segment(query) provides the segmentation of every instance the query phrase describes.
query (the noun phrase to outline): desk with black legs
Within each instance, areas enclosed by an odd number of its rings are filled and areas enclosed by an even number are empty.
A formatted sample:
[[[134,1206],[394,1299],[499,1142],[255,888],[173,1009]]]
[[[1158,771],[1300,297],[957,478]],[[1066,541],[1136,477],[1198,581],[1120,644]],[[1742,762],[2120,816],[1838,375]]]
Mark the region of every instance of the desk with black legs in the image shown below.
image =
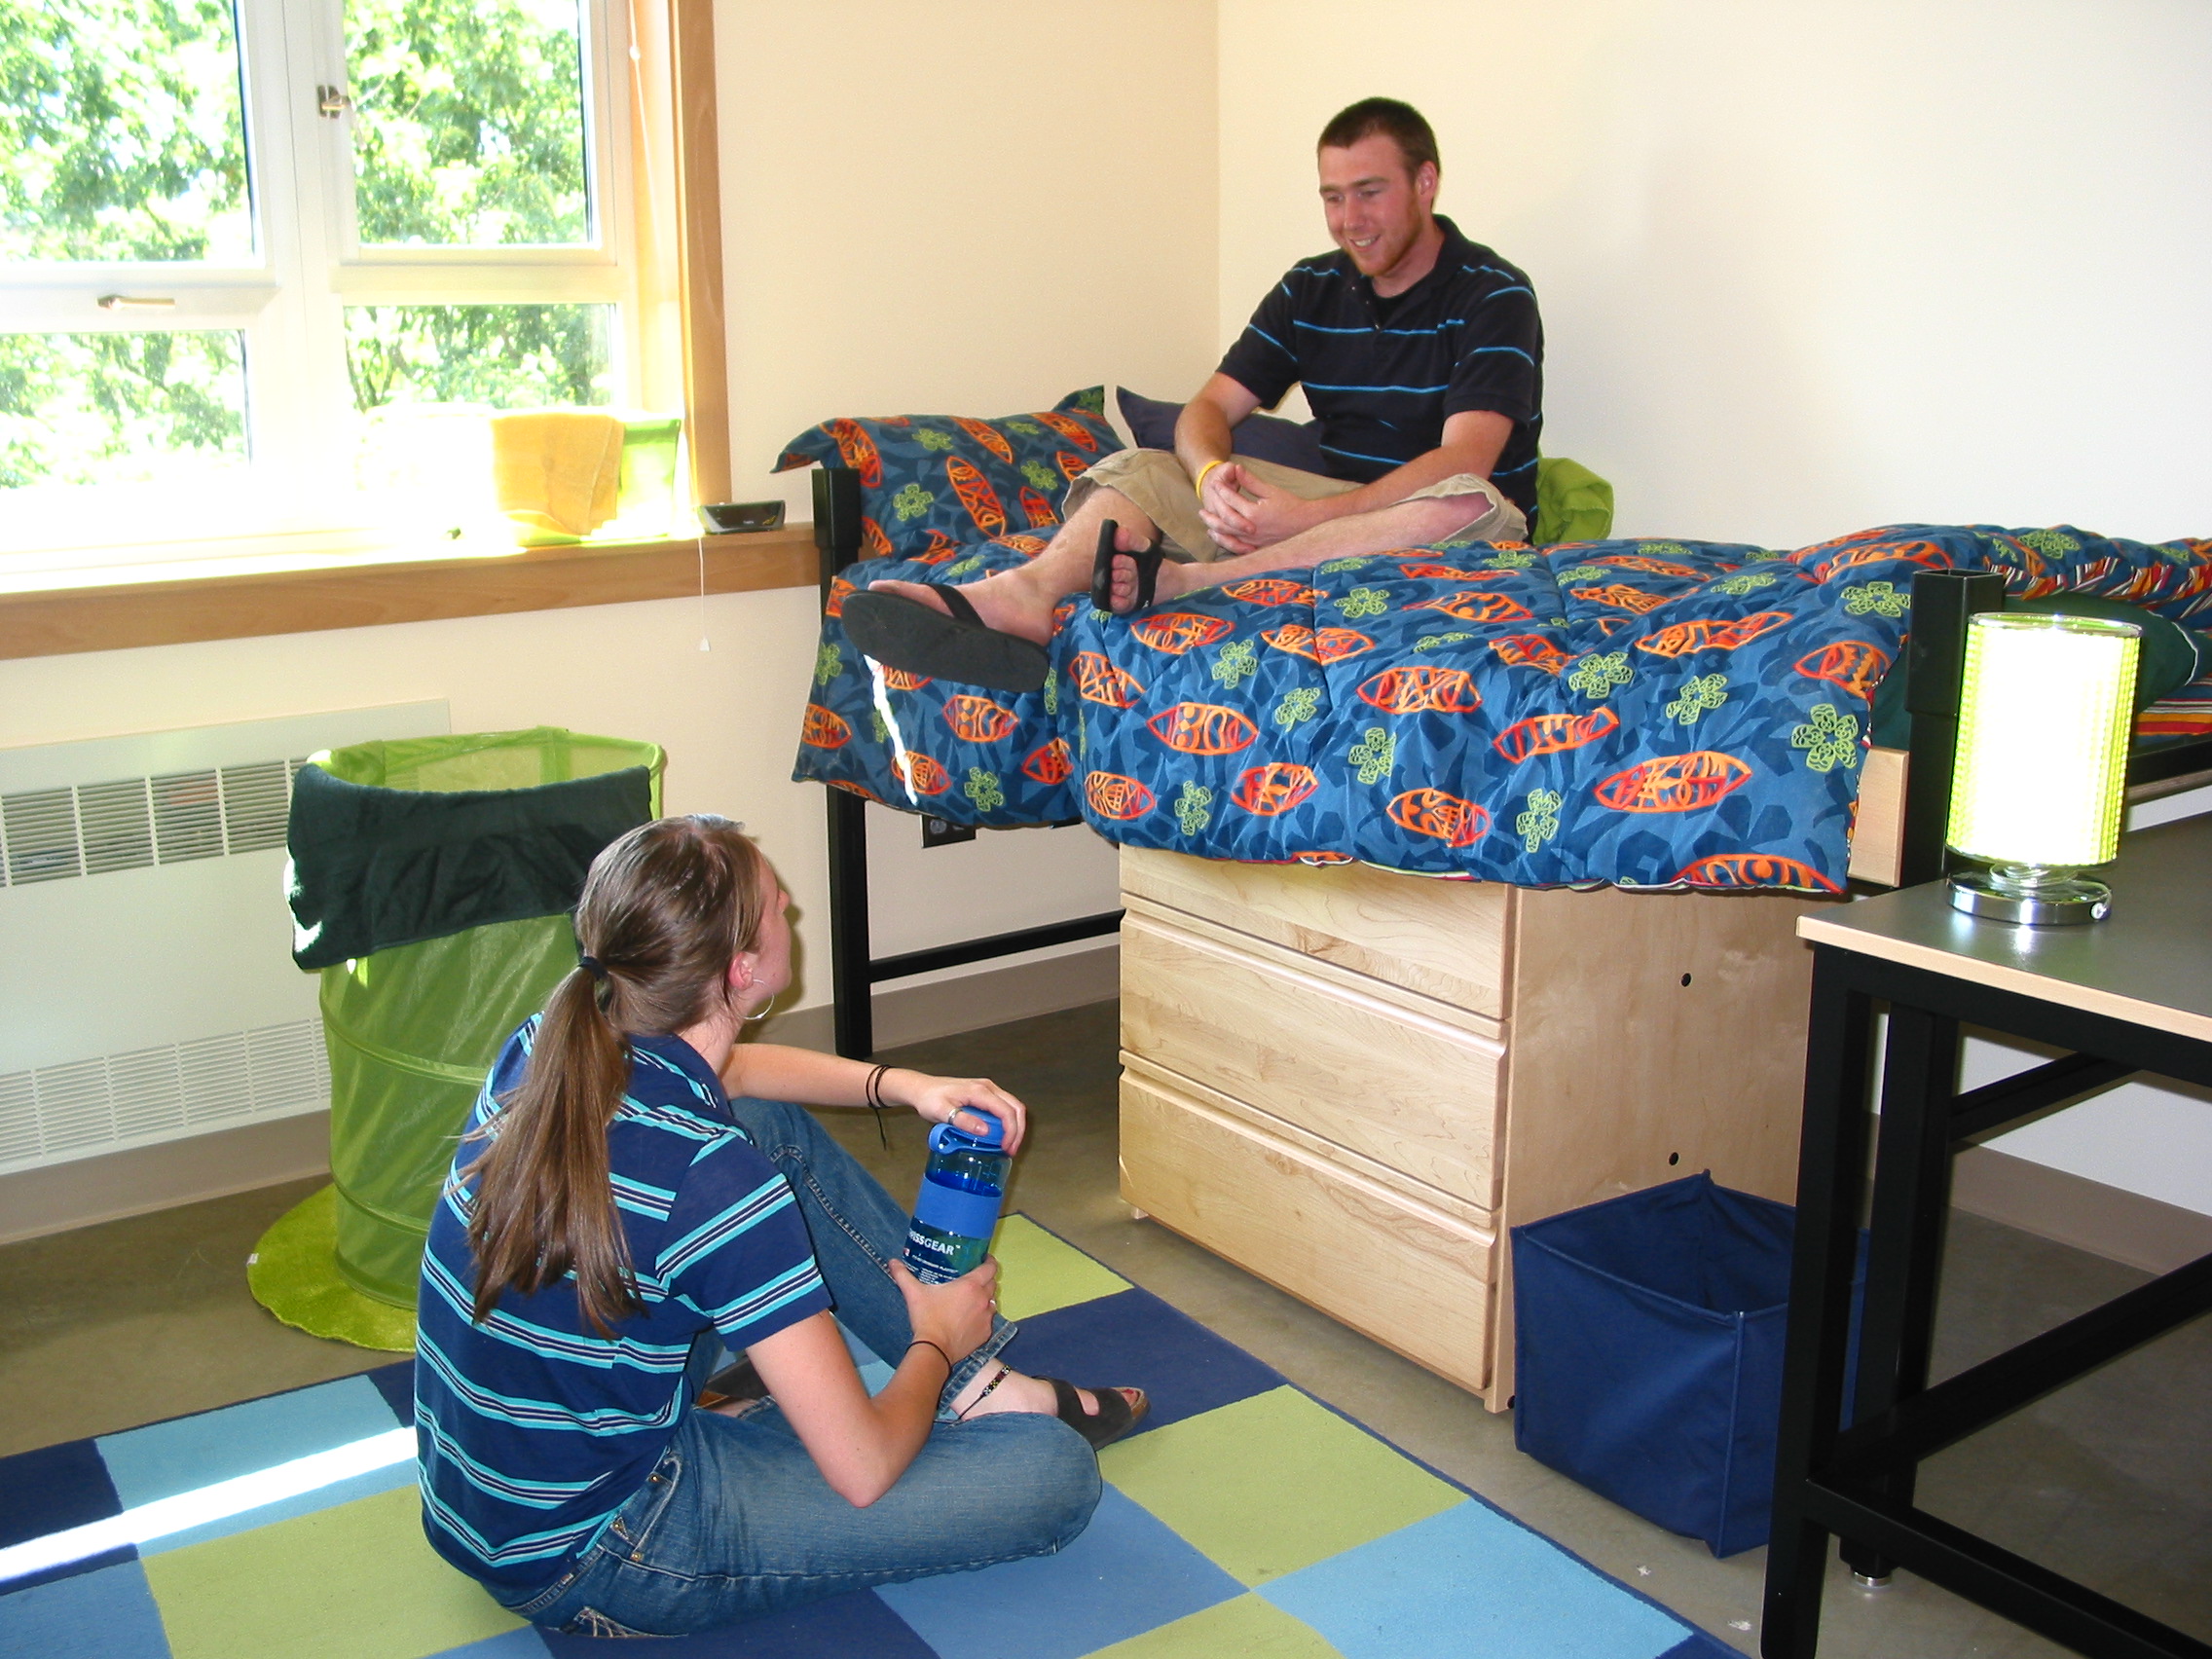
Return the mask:
[[[1929,1386],[1930,1346],[1953,1153],[1963,1141],[2138,1071],[2212,1086],[2212,816],[2129,834],[2107,878],[2115,893],[2111,916],[2090,925],[2032,930],[1973,919],[1949,908],[1941,882],[1807,915],[1797,925],[1815,954],[1789,1329],[1760,1652],[1768,1659],[1814,1659],[1828,1538],[1841,1537],[1846,1561],[1871,1578],[1900,1566],[2094,1659],[2212,1659],[2212,1647],[1915,1507],[1919,1461],[2212,1308],[2212,1255],[2193,1263],[1935,1386]],[[1871,1016],[1877,999],[1890,1004],[1871,1199],[1866,1295],[1853,1427],[1840,1431],[1853,1270],[1867,1148]],[[1961,1021],[2072,1050],[2065,1057],[1961,1095],[1955,1088]]]

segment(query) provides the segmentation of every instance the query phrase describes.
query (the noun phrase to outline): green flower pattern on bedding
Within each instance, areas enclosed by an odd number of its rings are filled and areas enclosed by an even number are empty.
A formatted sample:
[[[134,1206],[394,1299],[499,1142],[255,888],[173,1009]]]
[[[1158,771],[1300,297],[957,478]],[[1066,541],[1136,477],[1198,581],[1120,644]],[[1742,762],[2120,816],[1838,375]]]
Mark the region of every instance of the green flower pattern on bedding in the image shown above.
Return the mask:
[[[1789,740],[1792,747],[1805,751],[1805,764],[1816,772],[1826,772],[1837,767],[1852,768],[1858,765],[1859,721],[1830,705],[1824,703],[1812,707],[1807,721],[1793,728]]]
[[[1196,836],[1206,828],[1211,818],[1209,807],[1214,797],[1211,790],[1186,778],[1175,804],[1174,813],[1184,836]]]
[[[1559,811],[1563,796],[1556,791],[1538,789],[1530,792],[1526,798],[1526,809],[1515,818],[1515,830],[1521,836],[1526,853],[1532,855],[1558,834],[1560,827]]]
[[[1626,651],[1593,654],[1567,676],[1567,684],[1593,701],[1604,701],[1614,691],[1632,683],[1637,676],[1629,665]]]
[[[1005,804],[1005,795],[997,775],[979,767],[970,767],[962,792],[980,812],[992,812]]]
[[[1225,690],[1234,691],[1247,679],[1258,673],[1256,649],[1250,641],[1238,641],[1225,646],[1212,660],[1210,675]]]
[[[1845,610],[1852,615],[1878,614],[1887,617],[1901,617],[1909,608],[1909,595],[1897,589],[1892,582],[1877,581],[1845,588]]]
[[[1395,758],[1396,741],[1393,735],[1382,727],[1368,727],[1361,741],[1347,752],[1347,757],[1352,763],[1361,784],[1371,786],[1380,783],[1389,775]]]
[[[1716,674],[1692,678],[1682,682],[1680,694],[1677,699],[1665,705],[1665,713],[1684,726],[1694,725],[1702,715],[1719,708],[1728,698],[1726,675]]]

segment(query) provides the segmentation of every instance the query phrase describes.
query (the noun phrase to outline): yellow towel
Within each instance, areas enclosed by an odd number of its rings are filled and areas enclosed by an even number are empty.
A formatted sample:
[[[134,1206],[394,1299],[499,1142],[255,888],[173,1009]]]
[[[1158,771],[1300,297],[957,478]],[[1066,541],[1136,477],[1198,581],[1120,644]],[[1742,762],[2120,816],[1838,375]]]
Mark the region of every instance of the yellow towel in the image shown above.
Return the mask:
[[[616,415],[593,410],[556,409],[498,415],[491,420],[494,478],[498,505],[507,517],[527,529],[584,537],[615,515],[626,425]]]

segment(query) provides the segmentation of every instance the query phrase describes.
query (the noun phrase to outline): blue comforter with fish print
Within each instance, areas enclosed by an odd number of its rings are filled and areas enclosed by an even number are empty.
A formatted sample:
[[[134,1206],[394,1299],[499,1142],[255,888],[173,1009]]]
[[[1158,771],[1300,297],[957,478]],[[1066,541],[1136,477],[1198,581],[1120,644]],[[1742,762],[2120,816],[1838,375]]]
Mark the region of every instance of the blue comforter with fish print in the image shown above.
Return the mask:
[[[885,671],[857,653],[837,618],[842,596],[877,577],[967,581],[1025,560],[1036,547],[993,541],[852,566],[832,588],[793,775],[962,823],[1012,827],[1082,818],[1114,842],[1238,861],[1366,862],[1410,872],[1517,883],[1841,889],[1873,690],[1908,631],[1910,579],[1921,570],[1995,570],[2023,598],[2073,590],[2128,601],[2195,628],[2212,625],[2212,541],[2125,542],[2067,527],[1891,526],[1780,553],[1747,545],[1642,539],[1530,547],[1478,543],[1399,549],[1202,591],[1124,618],[1063,604],[1046,688],[1019,696]]]

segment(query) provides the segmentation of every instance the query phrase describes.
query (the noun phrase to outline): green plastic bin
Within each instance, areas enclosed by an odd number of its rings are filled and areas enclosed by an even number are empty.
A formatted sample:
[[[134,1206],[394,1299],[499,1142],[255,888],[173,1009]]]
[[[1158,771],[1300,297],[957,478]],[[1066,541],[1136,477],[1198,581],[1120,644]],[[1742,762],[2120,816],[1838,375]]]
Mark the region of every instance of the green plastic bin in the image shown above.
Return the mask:
[[[576,963],[571,914],[592,856],[626,830],[658,815],[662,753],[655,745],[542,729],[363,744],[316,756],[295,783],[291,834],[295,961],[321,974],[320,999],[331,1076],[331,1185],[276,1224],[257,1250],[250,1276],[257,1299],[290,1324],[367,1346],[411,1347],[418,1276],[428,1223],[463,1124],[502,1042]]]

